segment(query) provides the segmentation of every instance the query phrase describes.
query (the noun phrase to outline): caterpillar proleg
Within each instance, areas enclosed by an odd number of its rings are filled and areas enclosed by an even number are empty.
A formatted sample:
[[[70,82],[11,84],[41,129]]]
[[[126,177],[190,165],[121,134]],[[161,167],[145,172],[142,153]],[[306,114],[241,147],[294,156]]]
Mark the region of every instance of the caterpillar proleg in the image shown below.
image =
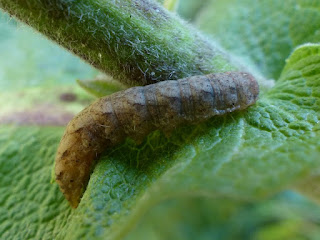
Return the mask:
[[[82,111],[68,124],[57,151],[55,170],[56,180],[61,190],[73,208],[77,207],[87,184],[96,159],[105,149],[110,148],[122,142],[128,137],[139,143],[152,131],[159,129],[165,132],[170,132],[180,124],[196,124],[206,120],[216,115],[222,115],[237,110],[242,110],[255,103],[258,97],[259,91],[258,83],[253,76],[248,73],[238,72],[227,72],[191,77],[173,81],[169,80],[142,87],[134,87],[99,99]]]

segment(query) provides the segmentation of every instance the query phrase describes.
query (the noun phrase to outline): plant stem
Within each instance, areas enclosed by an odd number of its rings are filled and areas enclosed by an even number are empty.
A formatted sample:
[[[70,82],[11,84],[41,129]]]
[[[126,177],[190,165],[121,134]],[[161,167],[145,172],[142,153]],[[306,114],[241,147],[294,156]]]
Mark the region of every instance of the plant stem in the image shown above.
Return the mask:
[[[221,52],[187,24],[176,16],[166,10],[156,2],[151,0],[13,0],[0,0],[0,7],[16,18],[28,24],[97,68],[109,74],[119,81],[129,85],[143,85],[169,79],[177,79],[192,75],[198,75],[234,69],[227,55]]]

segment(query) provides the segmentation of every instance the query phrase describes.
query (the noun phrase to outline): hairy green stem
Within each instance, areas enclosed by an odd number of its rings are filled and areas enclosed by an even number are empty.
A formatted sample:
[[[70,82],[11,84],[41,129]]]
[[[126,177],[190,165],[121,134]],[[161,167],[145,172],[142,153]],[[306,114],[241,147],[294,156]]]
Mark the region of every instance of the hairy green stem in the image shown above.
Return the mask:
[[[234,69],[228,57],[209,42],[187,24],[174,15],[166,10],[155,1],[149,0],[16,0],[0,0],[0,7],[18,19],[28,24],[102,71],[107,73],[122,82],[129,85],[144,85],[167,79],[177,79],[193,75],[198,75]]]

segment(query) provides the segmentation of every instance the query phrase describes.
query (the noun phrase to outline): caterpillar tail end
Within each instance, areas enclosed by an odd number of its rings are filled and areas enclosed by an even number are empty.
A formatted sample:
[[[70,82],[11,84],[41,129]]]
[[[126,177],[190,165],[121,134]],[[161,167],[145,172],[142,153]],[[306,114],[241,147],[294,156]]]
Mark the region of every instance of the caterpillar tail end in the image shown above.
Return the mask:
[[[65,197],[70,203],[73,208],[77,208],[81,199],[90,177],[91,172],[97,155],[96,149],[92,146],[88,138],[88,130],[85,128],[81,128],[74,130],[72,126],[72,120],[67,127],[65,134],[62,138],[56,155],[55,172],[56,181]]]

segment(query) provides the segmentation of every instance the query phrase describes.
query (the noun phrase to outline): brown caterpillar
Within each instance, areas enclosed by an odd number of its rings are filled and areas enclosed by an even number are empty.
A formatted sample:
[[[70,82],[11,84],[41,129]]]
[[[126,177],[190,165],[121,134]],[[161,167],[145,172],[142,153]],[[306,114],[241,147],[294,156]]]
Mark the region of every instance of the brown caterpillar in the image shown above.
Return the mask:
[[[62,192],[70,203],[72,207],[76,208],[87,185],[96,157],[106,149],[123,142],[128,136],[139,143],[151,132],[158,129],[168,133],[181,124],[194,124],[206,120],[215,115],[220,115],[237,110],[245,109],[256,102],[259,92],[258,84],[251,74],[239,72],[227,72],[200,76],[196,76],[175,81],[169,80],[142,87],[134,87],[99,99],[79,113],[68,125],[57,152],[55,169],[56,179]]]

